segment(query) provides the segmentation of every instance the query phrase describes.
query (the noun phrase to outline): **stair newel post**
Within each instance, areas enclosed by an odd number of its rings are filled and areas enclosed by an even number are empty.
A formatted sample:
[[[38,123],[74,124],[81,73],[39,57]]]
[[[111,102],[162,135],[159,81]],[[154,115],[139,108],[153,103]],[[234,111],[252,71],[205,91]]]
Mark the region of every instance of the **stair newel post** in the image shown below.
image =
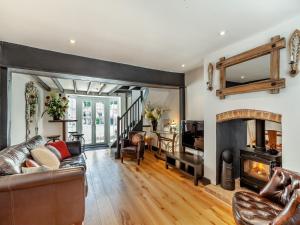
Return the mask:
[[[120,158],[120,136],[121,138],[120,129],[120,124],[122,121],[121,117],[119,115],[117,118],[117,151],[115,155],[115,158],[118,159]]]

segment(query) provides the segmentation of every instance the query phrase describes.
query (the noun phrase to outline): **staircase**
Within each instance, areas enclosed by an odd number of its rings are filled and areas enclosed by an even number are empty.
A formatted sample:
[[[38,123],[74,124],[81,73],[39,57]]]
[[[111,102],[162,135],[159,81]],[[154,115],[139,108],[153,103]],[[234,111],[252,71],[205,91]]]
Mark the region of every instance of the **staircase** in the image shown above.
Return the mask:
[[[111,146],[113,147],[117,147],[117,150],[115,154],[115,159],[120,158],[120,154],[121,140],[123,138],[128,138],[128,135],[130,131],[142,131],[143,129],[143,104],[145,100],[148,97],[149,91],[148,89],[144,89],[141,93],[141,94],[132,104],[126,111],[123,115],[118,117],[117,120],[117,138],[116,142]]]

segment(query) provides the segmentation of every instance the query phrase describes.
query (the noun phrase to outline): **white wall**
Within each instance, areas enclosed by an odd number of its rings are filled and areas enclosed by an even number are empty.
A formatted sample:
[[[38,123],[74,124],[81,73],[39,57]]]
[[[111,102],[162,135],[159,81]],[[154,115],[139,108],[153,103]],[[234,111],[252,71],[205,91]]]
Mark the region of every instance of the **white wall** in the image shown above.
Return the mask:
[[[186,97],[186,119],[189,120],[203,120],[204,118],[204,114],[203,107],[205,86],[203,73],[204,71],[203,67],[202,67],[195,69],[186,73],[185,75]]]
[[[26,137],[26,131],[25,108],[25,85],[32,80],[31,76],[16,73],[12,73],[12,84],[11,82],[12,87],[11,115],[11,146],[25,141]],[[44,92],[37,84],[36,86],[39,92],[39,105],[40,105],[38,113],[38,122],[39,134],[43,135],[43,122],[41,118],[42,110],[43,112]],[[30,128],[31,133],[30,136],[31,137],[35,136],[35,126],[31,123]]]
[[[178,125],[179,123],[179,90],[177,89],[169,89],[153,88],[149,88],[149,93],[148,97],[146,101],[151,103],[153,105],[159,106],[163,108],[169,110],[162,116],[161,120],[166,119],[174,120]]]
[[[281,90],[279,94],[272,95],[267,92],[261,92],[227,96],[225,100],[221,100],[216,96],[215,92],[219,87],[219,71],[215,71],[214,76],[214,91],[204,90],[204,110],[205,132],[205,152],[204,156],[205,166],[205,176],[215,183],[216,173],[216,114],[226,111],[236,109],[242,109],[246,108],[270,111],[276,113],[282,114],[282,128],[283,160],[283,167],[292,170],[300,172],[300,162],[299,164],[300,154],[298,136],[300,124],[299,116],[300,114],[300,75],[292,79],[288,74],[289,69],[288,54],[287,48],[282,50],[281,49],[280,70],[281,77],[286,79],[286,88]],[[299,29],[300,21],[300,14],[299,16],[284,22],[270,29],[264,31],[227,47],[214,52],[207,56],[204,61],[204,67],[205,69],[211,61],[215,65],[222,56],[229,57],[247,50],[269,42],[271,37],[277,35],[284,37],[288,40],[292,32],[297,28]],[[204,84],[207,82],[208,73],[204,68]]]

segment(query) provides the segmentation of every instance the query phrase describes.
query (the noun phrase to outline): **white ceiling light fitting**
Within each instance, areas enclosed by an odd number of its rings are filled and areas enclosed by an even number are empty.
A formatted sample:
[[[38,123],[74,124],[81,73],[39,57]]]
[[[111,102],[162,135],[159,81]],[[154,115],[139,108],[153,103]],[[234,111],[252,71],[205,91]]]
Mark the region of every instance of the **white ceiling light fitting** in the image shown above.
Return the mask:
[[[226,31],[224,30],[223,30],[219,32],[220,37],[221,36],[225,36],[226,35]]]
[[[70,44],[75,44],[76,42],[76,40],[74,39],[70,39]]]
[[[185,64],[182,64],[181,67],[184,68],[185,66]]]

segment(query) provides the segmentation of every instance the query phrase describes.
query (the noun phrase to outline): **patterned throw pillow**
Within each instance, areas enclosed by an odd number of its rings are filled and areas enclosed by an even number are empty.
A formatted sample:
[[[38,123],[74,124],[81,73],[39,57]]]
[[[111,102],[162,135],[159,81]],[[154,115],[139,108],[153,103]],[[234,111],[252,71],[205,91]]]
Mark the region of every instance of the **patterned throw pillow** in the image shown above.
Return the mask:
[[[139,145],[137,144],[143,140],[143,136],[140,134],[136,134],[132,137],[131,142],[133,145]]]
[[[31,150],[31,154],[33,158],[39,165],[46,166],[52,169],[58,169],[60,165],[60,162],[55,154],[53,153],[47,148],[43,146],[41,146]]]
[[[62,156],[59,150],[53,146],[51,145],[46,145],[47,148],[53,153],[54,153],[59,160],[60,161],[62,161]]]
[[[55,141],[57,142],[52,142],[47,144],[50,145],[54,147],[60,152],[62,159],[63,160],[67,158],[71,157],[71,155],[69,151],[65,142],[63,141]]]

